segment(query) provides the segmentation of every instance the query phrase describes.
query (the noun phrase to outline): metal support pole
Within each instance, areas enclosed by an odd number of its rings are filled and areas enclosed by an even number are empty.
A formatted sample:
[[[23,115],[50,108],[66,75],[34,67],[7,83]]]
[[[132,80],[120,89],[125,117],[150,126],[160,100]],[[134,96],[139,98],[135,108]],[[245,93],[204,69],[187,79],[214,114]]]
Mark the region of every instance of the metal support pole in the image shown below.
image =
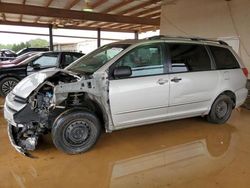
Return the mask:
[[[97,47],[99,48],[101,45],[101,30],[99,27],[97,30]]]
[[[138,31],[135,31],[134,33],[136,41],[137,40],[139,39],[139,35]]]
[[[50,25],[49,26],[49,45],[50,51],[51,51],[55,50],[53,48],[53,29],[52,31],[53,28],[52,27],[54,26]]]

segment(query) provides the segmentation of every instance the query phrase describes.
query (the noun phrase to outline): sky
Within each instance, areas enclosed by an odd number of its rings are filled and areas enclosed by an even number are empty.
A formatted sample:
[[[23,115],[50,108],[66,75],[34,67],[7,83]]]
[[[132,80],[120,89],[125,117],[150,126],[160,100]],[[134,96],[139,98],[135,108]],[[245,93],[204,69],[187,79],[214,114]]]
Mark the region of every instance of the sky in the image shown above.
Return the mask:
[[[40,38],[43,39],[48,40],[50,39],[46,36],[25,35],[15,34],[10,34],[0,33],[0,44],[11,44],[24,42],[28,41],[32,39]],[[0,25],[0,31],[6,31],[32,33],[46,34],[50,33],[48,28],[28,27],[18,26],[14,26]],[[90,37],[97,37],[97,32],[95,31],[90,31],[62,29],[53,29],[53,34],[58,35],[69,35],[73,36]],[[130,33],[110,32],[102,32],[100,36],[104,38],[117,39],[125,39],[134,38],[134,33]],[[81,38],[70,38],[54,37],[53,39],[54,43],[69,43],[76,42],[74,43],[80,42],[85,40]],[[143,38],[156,35],[159,35],[159,31],[155,31],[157,32],[151,32],[143,33],[139,35],[139,38]]]

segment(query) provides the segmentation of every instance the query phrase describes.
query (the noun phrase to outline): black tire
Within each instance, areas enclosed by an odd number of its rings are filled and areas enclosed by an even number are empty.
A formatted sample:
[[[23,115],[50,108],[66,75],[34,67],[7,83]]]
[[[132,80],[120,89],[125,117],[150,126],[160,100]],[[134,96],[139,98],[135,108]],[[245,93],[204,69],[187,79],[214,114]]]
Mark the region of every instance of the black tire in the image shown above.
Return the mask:
[[[211,108],[210,112],[207,117],[207,120],[212,123],[221,124],[225,123],[230,117],[232,112],[233,106],[233,102],[231,98],[229,96],[225,95],[220,95],[214,102]]]
[[[0,82],[0,95],[5,97],[17,84],[20,81],[16,78],[12,77],[7,77],[3,79]]]
[[[55,146],[60,150],[68,154],[76,154],[88,151],[96,142],[101,132],[101,126],[99,120],[94,113],[87,111],[83,109],[70,109],[70,110],[63,112],[55,121],[52,128],[52,139]]]

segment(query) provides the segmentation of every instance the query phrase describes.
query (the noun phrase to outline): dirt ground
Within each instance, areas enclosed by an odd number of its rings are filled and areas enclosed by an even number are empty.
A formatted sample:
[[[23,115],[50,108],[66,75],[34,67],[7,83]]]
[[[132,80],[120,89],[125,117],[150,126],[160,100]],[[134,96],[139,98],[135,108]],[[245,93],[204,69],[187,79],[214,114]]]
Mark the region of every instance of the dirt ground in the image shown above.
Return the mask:
[[[210,124],[201,118],[193,118],[127,129],[107,134],[103,133],[98,142],[89,152],[77,155],[67,155],[57,150],[54,146],[49,135],[44,136],[40,141],[39,145],[36,151],[32,152],[33,158],[28,158],[16,152],[9,142],[6,129],[7,124],[3,118],[2,109],[0,113],[0,164],[1,168],[0,173],[0,188],[16,187],[25,188],[34,187],[39,188],[60,187],[103,188],[107,187],[116,188],[144,188],[179,187],[184,188],[199,187],[206,188],[217,187],[221,188],[250,187],[250,111],[244,109],[234,110],[232,117],[227,124],[221,125]]]

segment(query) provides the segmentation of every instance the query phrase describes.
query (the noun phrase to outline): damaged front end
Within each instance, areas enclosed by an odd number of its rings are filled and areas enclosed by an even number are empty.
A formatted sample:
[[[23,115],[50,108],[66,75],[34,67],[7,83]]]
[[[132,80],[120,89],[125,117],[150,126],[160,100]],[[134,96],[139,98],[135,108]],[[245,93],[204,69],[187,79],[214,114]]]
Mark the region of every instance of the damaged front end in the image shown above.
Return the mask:
[[[14,146],[17,151],[23,154],[28,155],[28,151],[32,151],[36,148],[38,141],[39,137],[47,133],[51,130],[51,126],[52,122],[65,106],[60,107],[55,105],[59,102],[54,100],[56,99],[54,92],[56,86],[67,83],[73,83],[79,81],[80,77],[63,71],[54,70],[56,71],[48,73],[44,72],[34,74],[26,78],[20,82],[17,86],[6,98],[4,109],[4,114],[5,118],[8,122],[8,133],[12,146]],[[67,94],[59,99],[61,104],[67,97]]]

